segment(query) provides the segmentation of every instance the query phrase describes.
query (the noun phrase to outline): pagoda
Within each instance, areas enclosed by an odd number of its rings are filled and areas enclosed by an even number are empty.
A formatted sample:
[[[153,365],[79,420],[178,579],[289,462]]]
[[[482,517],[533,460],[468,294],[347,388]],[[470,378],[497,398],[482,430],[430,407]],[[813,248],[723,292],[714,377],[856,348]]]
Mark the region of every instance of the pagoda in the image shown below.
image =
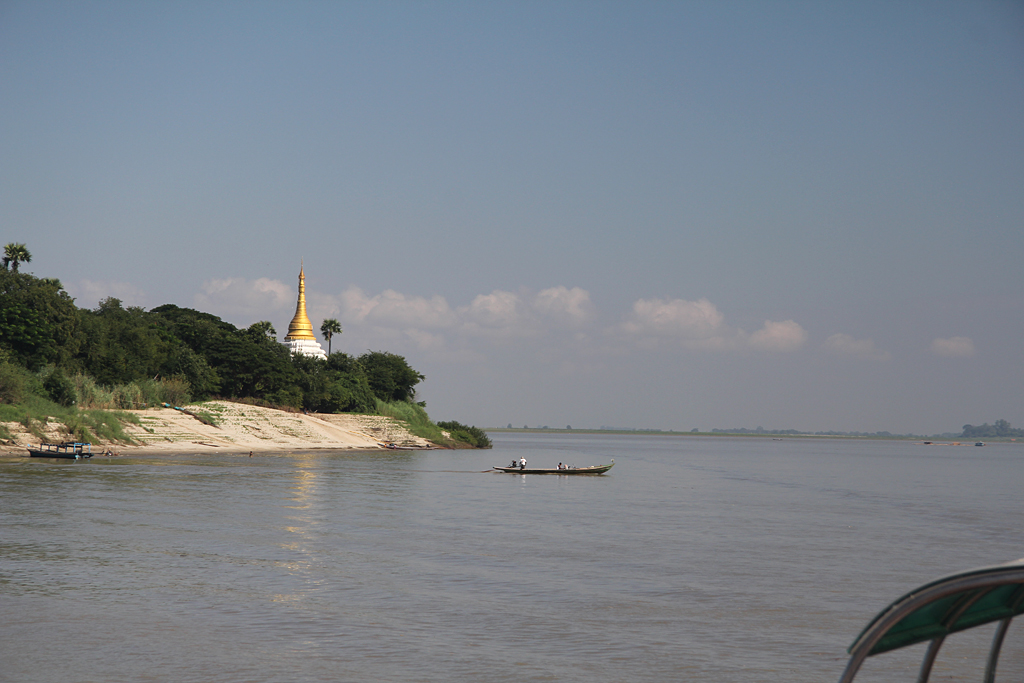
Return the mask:
[[[284,343],[289,349],[293,355],[299,354],[318,358],[326,360],[327,355],[313,334],[313,328],[306,312],[304,273],[304,267],[300,265],[298,296],[296,311],[289,325],[287,334],[284,339]]]

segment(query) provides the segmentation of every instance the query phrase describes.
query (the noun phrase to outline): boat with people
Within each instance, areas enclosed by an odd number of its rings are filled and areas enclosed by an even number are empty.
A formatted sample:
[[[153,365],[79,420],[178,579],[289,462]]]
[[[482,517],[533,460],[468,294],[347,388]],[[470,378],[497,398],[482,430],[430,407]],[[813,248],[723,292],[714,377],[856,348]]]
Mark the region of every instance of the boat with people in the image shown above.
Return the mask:
[[[927,683],[933,664],[946,636],[998,621],[987,659],[983,682],[993,683],[1002,644],[1011,621],[1024,612],[1024,558],[1008,563],[971,569],[931,581],[901,597],[879,613],[858,636],[847,652],[851,655],[839,683],[851,683],[866,658],[912,645],[929,641],[917,678],[918,683]]]
[[[502,467],[494,466],[493,469],[508,473],[531,474],[558,474],[562,475],[597,474],[603,474],[612,468],[614,464],[614,459],[610,464],[584,467],[566,466],[559,468],[527,468],[517,464],[513,466]]]
[[[75,442],[63,442],[58,444],[48,443],[41,443],[37,446],[29,444],[27,447],[30,457],[43,457],[52,458],[75,459],[91,458],[93,454],[91,450],[91,443]]]

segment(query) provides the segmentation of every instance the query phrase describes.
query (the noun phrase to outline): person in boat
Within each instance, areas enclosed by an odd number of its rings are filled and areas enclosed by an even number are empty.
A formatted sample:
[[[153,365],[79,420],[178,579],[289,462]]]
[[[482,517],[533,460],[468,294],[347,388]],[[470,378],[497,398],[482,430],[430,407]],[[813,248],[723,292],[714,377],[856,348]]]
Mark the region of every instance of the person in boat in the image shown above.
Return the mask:
[[[513,458],[513,459],[510,465],[509,466],[510,468],[514,468],[518,466],[518,464],[517,460]]]
[[[559,462],[557,469],[561,470],[566,469],[566,466],[562,464],[564,463]]]
[[[524,456],[521,456],[519,463],[520,470],[524,470],[526,466],[527,462]]]

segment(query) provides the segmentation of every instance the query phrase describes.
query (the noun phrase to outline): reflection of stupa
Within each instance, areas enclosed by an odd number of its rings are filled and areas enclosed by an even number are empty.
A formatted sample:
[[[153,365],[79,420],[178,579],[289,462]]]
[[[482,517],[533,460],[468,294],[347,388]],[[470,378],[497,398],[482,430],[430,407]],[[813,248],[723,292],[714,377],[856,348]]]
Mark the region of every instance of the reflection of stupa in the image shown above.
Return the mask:
[[[304,274],[304,269],[300,266],[298,297],[296,311],[290,324],[284,342],[289,348],[292,354],[299,354],[326,359],[326,354],[313,334],[313,328],[306,312]]]

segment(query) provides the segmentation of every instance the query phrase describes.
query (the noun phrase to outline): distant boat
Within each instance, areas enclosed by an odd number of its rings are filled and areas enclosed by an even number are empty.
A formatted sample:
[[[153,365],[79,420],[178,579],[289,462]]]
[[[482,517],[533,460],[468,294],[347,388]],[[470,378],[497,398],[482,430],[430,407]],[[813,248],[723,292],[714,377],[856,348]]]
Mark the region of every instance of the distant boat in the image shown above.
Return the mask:
[[[597,474],[603,474],[612,468],[614,464],[614,459],[611,464],[585,467],[578,468],[572,467],[564,469],[552,468],[541,469],[533,468],[525,468],[521,470],[519,466],[511,467],[493,467],[493,469],[508,473],[529,474],[556,474],[560,475]]]
[[[980,441],[973,444],[976,446],[984,446],[987,445],[983,442],[980,442]]]
[[[59,444],[42,443],[37,446],[30,445],[26,446],[29,451],[30,457],[41,457],[71,459],[92,458],[91,443],[71,442],[63,442]]]

